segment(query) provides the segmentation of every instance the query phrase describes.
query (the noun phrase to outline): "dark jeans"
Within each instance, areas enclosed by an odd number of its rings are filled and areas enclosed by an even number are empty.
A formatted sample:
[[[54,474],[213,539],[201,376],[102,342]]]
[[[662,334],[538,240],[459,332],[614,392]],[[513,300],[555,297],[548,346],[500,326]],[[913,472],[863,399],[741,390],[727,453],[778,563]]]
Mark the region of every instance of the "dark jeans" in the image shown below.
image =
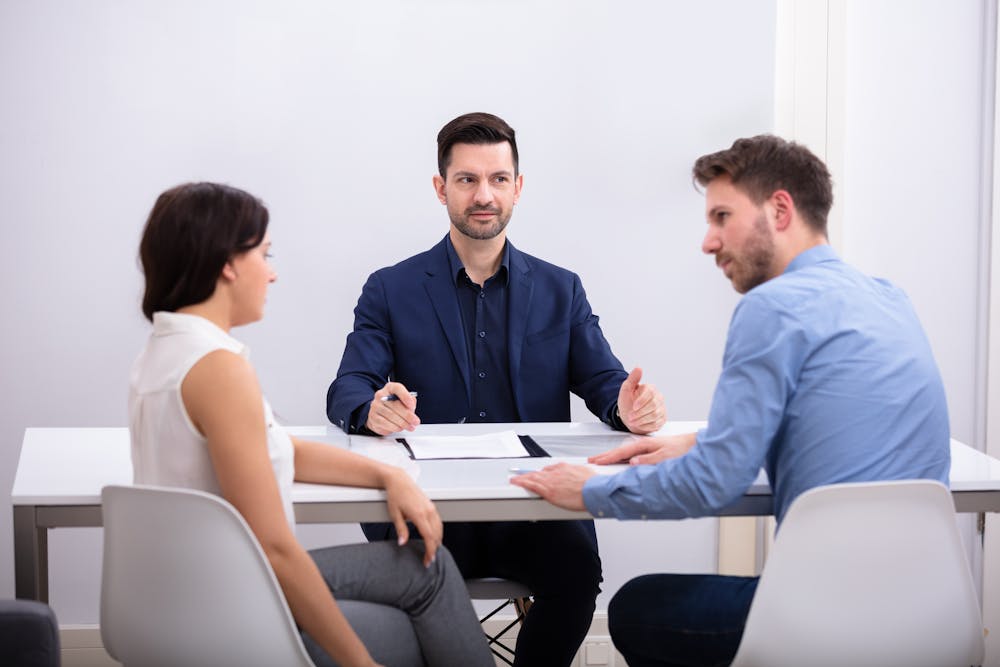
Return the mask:
[[[519,667],[549,667],[570,666],[590,627],[602,576],[593,521],[540,521],[536,522],[451,522],[444,525],[444,542],[465,578],[498,577],[519,581],[531,589],[534,601],[518,634],[515,663]],[[396,539],[392,524],[363,524],[362,528],[369,540]]]
[[[632,579],[617,592],[609,604],[609,627],[613,642],[630,667],[711,667],[729,665],[736,653],[759,578],[703,575],[652,574]]]

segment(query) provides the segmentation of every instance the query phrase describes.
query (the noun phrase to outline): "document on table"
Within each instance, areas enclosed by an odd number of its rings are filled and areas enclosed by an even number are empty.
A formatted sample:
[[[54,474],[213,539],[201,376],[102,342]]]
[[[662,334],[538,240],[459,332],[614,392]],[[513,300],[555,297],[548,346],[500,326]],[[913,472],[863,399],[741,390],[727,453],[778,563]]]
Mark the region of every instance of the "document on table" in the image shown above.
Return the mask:
[[[521,458],[548,455],[529,438],[520,437],[513,431],[500,432],[477,435],[445,436],[413,436],[396,439],[409,450],[411,458],[418,460],[427,459],[494,458]]]

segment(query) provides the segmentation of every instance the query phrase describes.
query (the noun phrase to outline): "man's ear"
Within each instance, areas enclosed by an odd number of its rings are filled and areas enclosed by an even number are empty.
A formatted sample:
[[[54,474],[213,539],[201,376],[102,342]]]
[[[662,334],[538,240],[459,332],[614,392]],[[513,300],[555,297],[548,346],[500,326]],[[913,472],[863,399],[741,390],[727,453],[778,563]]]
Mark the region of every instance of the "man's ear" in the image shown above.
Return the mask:
[[[516,204],[519,200],[519,199],[523,185],[523,173],[516,175],[514,182],[514,194],[513,203]]]
[[[794,201],[789,193],[785,190],[776,190],[767,201],[773,207],[775,218],[775,229],[778,231],[783,231],[787,229],[792,220],[795,209]]]
[[[447,198],[445,192],[445,179],[436,173],[432,178],[432,182],[436,193],[440,203],[445,204],[447,203]]]

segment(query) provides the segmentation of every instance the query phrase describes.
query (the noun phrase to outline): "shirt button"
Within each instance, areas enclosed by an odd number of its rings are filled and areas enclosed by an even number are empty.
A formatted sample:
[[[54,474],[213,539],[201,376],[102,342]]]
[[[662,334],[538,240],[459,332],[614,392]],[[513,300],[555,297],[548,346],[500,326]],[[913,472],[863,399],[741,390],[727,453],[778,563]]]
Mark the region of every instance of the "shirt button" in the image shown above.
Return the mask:
[[[481,291],[479,294],[479,296],[481,299],[485,298],[485,291]]]
[[[484,331],[480,331],[478,334],[480,338],[484,338],[486,336],[486,332]]]
[[[485,378],[486,376],[486,372],[482,371],[481,370],[478,374],[478,377],[481,378]]]
[[[640,518],[644,521],[647,520],[647,515],[643,514],[642,514]]]
[[[479,418],[485,418],[486,416],[486,412],[484,411],[479,412]]]
[[[605,515],[604,511],[603,510],[599,510],[598,512],[598,516],[600,517],[604,517]]]

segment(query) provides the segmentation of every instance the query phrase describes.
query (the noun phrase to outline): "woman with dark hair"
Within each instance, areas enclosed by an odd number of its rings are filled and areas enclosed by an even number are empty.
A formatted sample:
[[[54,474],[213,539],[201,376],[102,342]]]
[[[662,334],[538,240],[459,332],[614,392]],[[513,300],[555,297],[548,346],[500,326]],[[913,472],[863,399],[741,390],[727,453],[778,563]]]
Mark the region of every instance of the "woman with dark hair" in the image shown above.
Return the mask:
[[[151,337],[132,369],[129,402],[131,444],[135,483],[195,488],[220,494],[243,515],[267,556],[316,665],[494,665],[461,577],[448,552],[440,544],[443,526],[435,508],[405,471],[335,447],[290,437],[275,420],[247,357],[247,348],[229,335],[229,329],[261,319],[268,285],[277,278],[269,263],[268,211],[259,200],[240,190],[211,182],[175,186],[159,197],[147,222],[139,250],[146,281],[142,312],[154,323]],[[385,488],[389,514],[400,533],[399,543],[347,545],[308,552],[295,539],[290,490],[293,481]],[[416,526],[424,541],[408,540],[407,520]]]

